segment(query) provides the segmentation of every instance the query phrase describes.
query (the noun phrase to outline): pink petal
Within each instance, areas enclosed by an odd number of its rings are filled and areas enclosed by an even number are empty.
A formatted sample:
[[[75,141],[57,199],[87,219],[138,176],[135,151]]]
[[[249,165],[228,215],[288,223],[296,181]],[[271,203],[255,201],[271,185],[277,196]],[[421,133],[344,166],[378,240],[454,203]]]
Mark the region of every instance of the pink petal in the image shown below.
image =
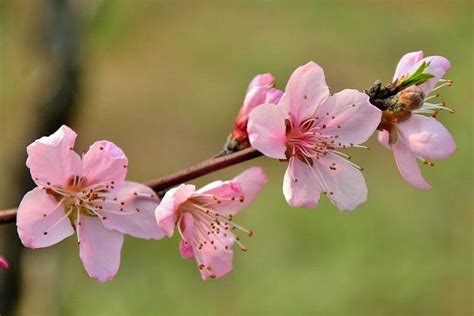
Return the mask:
[[[111,142],[103,140],[105,141],[98,141],[91,145],[88,151],[83,158],[83,172],[82,174],[87,180],[88,185],[107,183],[109,184],[113,182],[113,186],[117,188],[121,185],[125,178],[127,172],[128,160],[123,151],[117,146]]]
[[[308,208],[315,207],[318,203],[320,194],[322,190],[321,186],[314,172],[308,164],[304,163],[295,157],[290,157],[289,164],[284,176],[283,191],[286,200],[291,207],[304,207]]]
[[[180,254],[183,259],[190,259],[194,257],[193,253],[193,249],[191,245],[182,239],[181,239],[179,244],[179,248]]]
[[[250,114],[247,130],[249,135],[249,140],[253,147],[269,157],[279,159],[285,159],[286,143],[286,136],[285,117],[281,107],[270,104],[263,104],[253,110]]]
[[[63,124],[53,135],[43,137],[35,141],[27,147],[28,158],[26,164],[30,170],[31,175],[33,179],[38,186],[43,186],[47,184],[63,187],[68,183],[72,176],[80,174],[81,166],[81,162],[79,156],[73,149],[77,135],[74,131]]]
[[[445,159],[454,153],[456,149],[456,145],[454,140],[448,130],[434,118],[421,115],[414,114],[408,120],[398,124],[399,133],[406,141],[414,155],[422,157],[429,160]]]
[[[264,86],[273,86],[275,80],[271,73],[264,73],[262,74],[260,74],[254,77],[250,83],[247,90],[248,91],[254,88]]]
[[[239,113],[238,117],[243,117],[241,116],[247,115],[256,107],[264,103],[266,98],[267,93],[272,89],[274,82],[274,77],[270,74],[262,74],[256,76],[252,81],[249,86],[247,90],[243,105]]]
[[[103,208],[99,213],[104,216],[101,219],[103,225],[108,229],[116,230],[124,234],[127,234],[138,238],[149,239],[160,239],[164,237],[164,232],[157,226],[155,216],[155,210],[159,203],[159,199],[151,188],[139,183],[125,181],[118,191],[109,195],[108,201],[103,203]]]
[[[417,164],[417,160],[415,154],[411,150],[405,143],[402,137],[399,136],[398,141],[392,147],[394,154],[395,160],[400,173],[405,180],[413,186],[420,189],[428,189],[431,187],[425,180],[422,175],[419,167]]]
[[[316,173],[321,175],[321,181],[324,186],[324,190],[332,202],[341,210],[352,210],[367,200],[367,187],[363,176],[361,172],[353,166],[346,160],[334,154],[323,156],[314,163],[313,167]]]
[[[390,136],[388,131],[384,130],[378,132],[378,139],[379,143],[385,147],[386,148],[390,150],[392,150],[391,145],[390,147],[389,140]]]
[[[159,228],[170,238],[173,234],[175,225],[178,219],[177,216],[177,212],[180,205],[186,201],[195,191],[195,186],[182,184],[178,187],[172,189],[167,192],[160,203],[157,207],[155,211],[155,217]]]
[[[7,260],[2,256],[0,256],[0,269],[7,270],[9,269],[9,264]]]
[[[424,72],[435,76],[419,86],[425,93],[427,96],[431,91],[437,84],[440,79],[442,79],[445,74],[449,69],[451,65],[448,59],[444,57],[440,56],[430,56],[423,59],[425,62],[429,63],[429,65]],[[419,65],[414,66],[418,67]]]
[[[264,103],[278,104],[284,93],[283,91],[275,88],[272,88],[267,92]]]
[[[192,244],[194,231],[194,220],[193,216],[189,213],[184,213],[180,221],[180,228],[183,235],[184,239],[181,239],[179,249],[181,255],[183,259],[189,259],[194,257]]]
[[[81,260],[89,276],[96,279],[101,282],[105,282],[113,278],[118,271],[120,263],[120,258],[123,241],[123,234],[113,230],[109,230],[105,228],[97,217],[81,215],[78,220],[77,225]]]
[[[448,59],[444,57],[440,56],[430,56],[423,59],[423,54],[422,50],[417,52],[409,53],[403,56],[398,65],[394,76],[393,81],[403,76],[407,76],[416,71],[423,62],[429,63],[428,67],[425,69],[424,73],[428,73],[435,76],[419,86],[424,92],[427,96],[449,69],[451,65]]]
[[[216,181],[209,184],[197,191],[196,192],[200,200],[204,204],[215,210],[224,214],[229,214],[234,215],[242,210],[252,202],[257,194],[268,180],[266,175],[262,168],[258,167],[253,167],[246,170],[230,181]]]
[[[268,177],[262,168],[258,167],[252,167],[247,169],[230,181],[239,186],[242,192],[244,197],[244,201],[240,202],[240,209],[241,209],[249,205],[253,201],[257,194],[263,187],[268,181]]]
[[[381,111],[370,103],[367,95],[356,90],[346,89],[329,97],[317,110],[315,115],[319,118],[318,125],[325,126],[324,135],[337,136],[334,140],[336,148],[338,144],[350,145],[348,144],[359,144],[365,142],[375,131],[381,120]]]
[[[291,76],[287,84],[285,91],[287,99],[283,104],[291,115],[295,122],[300,122],[304,119],[312,116],[319,104],[321,104],[329,95],[329,89],[325,81],[325,77],[323,69],[317,64],[311,61],[304,65],[297,68]]]
[[[400,60],[398,64],[392,81],[394,82],[397,79],[403,76],[405,76],[409,74],[415,70],[414,67],[419,61],[423,59],[423,51],[418,51],[405,54]]]
[[[224,276],[232,270],[232,265],[233,253],[232,248],[235,236],[231,233],[227,233],[227,237],[220,236],[220,241],[212,245],[208,241],[201,249],[197,248],[194,249],[194,256],[198,264],[202,279],[206,280],[209,278],[219,278]],[[225,249],[226,245],[228,249]]]
[[[66,215],[63,205],[59,205],[52,195],[47,194],[46,191],[40,188],[35,188],[27,193],[23,198],[18,208],[17,221],[17,228],[18,234],[22,242],[26,247],[33,248],[38,248],[47,247],[55,244],[72,235],[74,231],[69,219]]]

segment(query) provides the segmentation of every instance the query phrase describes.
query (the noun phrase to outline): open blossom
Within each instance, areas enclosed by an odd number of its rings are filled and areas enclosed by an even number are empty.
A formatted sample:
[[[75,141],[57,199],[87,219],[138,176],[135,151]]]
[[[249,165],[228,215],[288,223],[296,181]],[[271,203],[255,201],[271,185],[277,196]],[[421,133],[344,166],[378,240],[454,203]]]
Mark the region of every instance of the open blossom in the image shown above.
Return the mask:
[[[242,107],[240,109],[235,121],[234,127],[229,137],[230,146],[234,146],[241,149],[249,146],[247,130],[248,117],[251,111],[258,106],[265,103],[272,103],[277,104],[283,94],[281,90],[274,88],[275,84],[274,77],[268,73],[256,75],[248,87]]]
[[[222,277],[232,270],[233,244],[237,243],[242,250],[246,249],[234,232],[237,230],[251,236],[253,232],[240,226],[234,222],[233,217],[251,203],[255,196],[266,182],[267,178],[263,170],[257,166],[247,170],[232,180],[228,181],[215,181],[198,190],[192,185],[184,184],[168,191],[157,208],[155,213],[158,226],[171,238],[176,227],[181,235],[181,239],[179,248],[181,255],[184,259],[195,258],[200,272],[203,279]]]
[[[283,191],[288,204],[295,207],[313,207],[317,205],[321,193],[325,193],[340,210],[352,210],[367,199],[367,188],[360,168],[345,158],[351,157],[335,149],[349,147],[364,147],[359,145],[369,138],[380,122],[381,111],[369,103],[368,96],[355,90],[347,89],[330,96],[322,68],[313,61],[295,69],[288,82],[283,96],[277,105],[267,103],[260,106],[251,112],[248,126],[249,138],[252,146],[267,156],[278,159],[288,161],[288,167],[284,177]]]
[[[63,125],[52,135],[38,139],[27,147],[28,157],[26,164],[37,187],[27,193],[22,200],[18,209],[17,220],[17,228],[20,239],[26,247],[35,248],[47,247],[57,243],[76,232],[80,251],[80,257],[87,272],[90,276],[102,282],[109,280],[118,272],[121,249],[123,242],[123,234],[128,234],[138,238],[159,239],[165,235],[158,229],[154,220],[154,210],[160,201],[150,188],[138,183],[124,181],[127,171],[128,159],[120,148],[108,141],[99,141],[90,146],[89,151],[81,157],[73,150],[77,134],[68,127]]]
[[[417,162],[417,158],[426,163],[432,165],[434,160],[445,159],[455,152],[456,146],[452,137],[445,127],[435,119],[438,111],[443,110],[454,111],[441,103],[432,103],[431,99],[435,98],[439,95],[428,96],[430,93],[446,85],[450,85],[452,81],[441,79],[450,67],[450,63],[446,58],[439,56],[430,56],[423,59],[423,51],[405,54],[399,62],[393,80],[394,82],[408,77],[416,71],[424,62],[427,66],[424,72],[433,76],[420,85],[407,88],[408,93],[402,92],[409,96],[407,100],[411,105],[409,111],[401,115],[395,115],[391,112],[384,111],[383,130],[379,132],[379,142],[393,151],[396,163],[403,178],[414,187],[427,190],[430,186],[423,177]],[[419,94],[419,98],[412,98]],[[438,83],[442,84],[436,87]]]
[[[7,269],[9,268],[9,264],[7,260],[2,256],[0,256],[0,269],[8,270]]]

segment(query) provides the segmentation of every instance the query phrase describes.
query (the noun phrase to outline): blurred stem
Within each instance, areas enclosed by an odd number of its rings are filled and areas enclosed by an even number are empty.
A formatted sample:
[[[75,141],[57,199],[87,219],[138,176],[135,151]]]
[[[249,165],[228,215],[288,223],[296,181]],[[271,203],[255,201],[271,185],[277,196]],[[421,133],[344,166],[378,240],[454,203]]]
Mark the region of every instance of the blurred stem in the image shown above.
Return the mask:
[[[52,134],[60,125],[69,123],[78,101],[80,86],[79,42],[80,38],[81,15],[73,0],[48,0],[41,3],[35,12],[39,17],[39,24],[34,30],[34,38],[38,41],[31,43],[34,52],[41,57],[41,61],[46,65],[49,80],[44,80],[34,99],[35,119],[30,130],[28,139],[18,140],[17,144],[20,148],[25,146],[41,136]],[[22,253],[23,247],[18,238],[15,226],[8,226],[3,232],[2,236],[3,255],[11,262],[10,270],[6,273],[0,275],[0,315],[12,315],[16,309],[21,292],[21,284],[29,280],[22,280],[21,269]],[[21,200],[22,196],[34,186],[29,173],[24,166],[25,157],[15,157],[11,171],[15,178],[15,199],[17,203]],[[0,223],[15,221],[16,210],[8,210],[1,213]],[[26,124],[22,127],[27,128]]]
[[[158,195],[163,196],[165,191],[176,185],[186,182],[225,168],[231,166],[256,158],[263,154],[252,148],[248,148],[225,156],[211,158],[186,169],[174,173],[170,175],[166,176],[144,183],[158,193]],[[16,219],[17,209],[0,210],[0,224],[9,223],[14,223]]]

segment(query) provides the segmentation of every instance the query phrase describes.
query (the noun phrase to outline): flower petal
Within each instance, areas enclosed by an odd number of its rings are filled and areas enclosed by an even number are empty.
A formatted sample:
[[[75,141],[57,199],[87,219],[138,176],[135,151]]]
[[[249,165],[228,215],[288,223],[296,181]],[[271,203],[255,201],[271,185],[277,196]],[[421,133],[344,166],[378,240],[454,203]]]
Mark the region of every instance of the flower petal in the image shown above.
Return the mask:
[[[393,77],[393,82],[397,79],[403,76],[405,76],[409,74],[415,70],[414,67],[419,61],[423,59],[423,51],[418,51],[405,54],[400,60],[397,66],[395,73]]]
[[[183,259],[189,259],[194,257],[192,244],[194,231],[194,219],[191,214],[186,212],[181,217],[179,225],[184,238],[180,240],[180,245],[179,247],[180,253]]]
[[[264,103],[266,98],[267,93],[271,90],[274,84],[274,79],[272,75],[268,73],[264,74],[258,75],[251,81],[247,90],[243,105],[239,113],[238,117],[242,116],[247,115],[256,107]]]
[[[353,144],[359,144],[365,142],[375,131],[381,120],[381,111],[369,102],[369,97],[364,93],[351,89],[346,89],[329,97],[316,111],[316,115],[319,119],[318,123],[319,127],[325,125],[324,134],[330,136],[337,137],[337,140],[334,137],[335,145],[342,144],[338,146]]]
[[[7,260],[2,256],[0,256],[0,269],[8,270],[9,268],[9,264]]]
[[[206,280],[209,278],[219,278],[224,276],[232,270],[232,265],[233,253],[232,248],[235,237],[231,232],[228,232],[226,236],[220,235],[218,243],[217,240],[213,245],[209,242],[203,245],[201,249],[197,248],[194,249],[194,256],[198,264],[202,279]]]
[[[168,191],[167,191],[160,203],[157,207],[155,211],[155,217],[159,228],[170,238],[173,234],[175,225],[178,219],[177,216],[177,212],[180,205],[186,201],[195,191],[195,185],[190,185],[183,184]]]
[[[197,191],[196,194],[201,203],[223,214],[229,214],[234,215],[242,210],[249,205],[268,180],[266,175],[262,168],[258,167],[253,167],[246,170],[230,181],[216,181],[209,184]]]
[[[151,188],[139,183],[125,181],[118,191],[112,194],[108,197],[108,201],[102,203],[103,208],[99,213],[104,216],[101,219],[103,225],[108,229],[112,229],[138,238],[149,239],[160,239],[164,237],[164,232],[157,226],[155,218],[155,210],[159,203],[159,199]]]
[[[97,217],[81,215],[78,220],[77,225],[79,239],[80,255],[81,260],[89,276],[96,279],[101,282],[105,282],[113,278],[118,271],[120,263],[120,257],[123,240],[123,234],[113,230],[109,230],[105,228]]]
[[[362,203],[367,200],[367,187],[362,173],[346,160],[334,154],[323,156],[313,164],[313,168],[317,174],[321,175],[324,190],[332,202],[341,210],[353,210]]]
[[[420,156],[426,159],[431,160],[445,159],[454,153],[456,149],[456,145],[454,140],[448,130],[434,118],[421,115],[413,114],[409,119],[397,125],[401,136],[406,140],[406,142],[415,156]]]
[[[405,144],[404,140],[399,134],[398,140],[392,147],[396,163],[402,177],[409,183],[413,186],[420,189],[429,189],[431,186],[426,182],[421,173],[419,166],[418,166],[416,157],[407,144]]]
[[[27,193],[23,198],[19,206],[17,216],[17,228],[18,234],[22,242],[26,247],[33,248],[39,248],[51,246],[61,241],[75,232],[65,212],[63,205],[59,205],[52,195],[47,194],[46,191],[40,188],[35,188]]]
[[[286,136],[285,117],[281,107],[271,104],[263,104],[254,109],[250,114],[247,130],[249,135],[249,139],[252,146],[268,157],[279,159],[285,159],[286,143]]]
[[[73,149],[77,135],[74,131],[63,124],[56,132],[49,136],[42,137],[36,140],[31,144],[27,148],[28,157],[26,163],[27,166],[30,170],[31,175],[33,179],[38,186],[43,186],[48,183],[50,185],[62,187],[66,186],[72,176],[80,174],[81,166],[81,162],[79,156]]]
[[[249,91],[254,88],[263,86],[267,86],[269,87],[273,86],[275,80],[271,73],[264,73],[262,74],[256,75],[252,80],[249,85],[247,91]]]
[[[407,76],[416,71],[423,62],[429,63],[428,67],[423,72],[435,76],[419,86],[427,96],[449,69],[451,65],[448,59],[444,57],[440,56],[429,56],[423,59],[423,52],[421,51],[409,53],[403,56],[398,65],[396,71],[394,75],[393,81],[403,76]]]
[[[384,130],[378,132],[378,139],[379,143],[385,147],[386,148],[390,150],[392,150],[392,149],[389,143],[390,136],[388,131]]]
[[[123,151],[117,146],[111,142],[103,140],[104,141],[98,141],[91,145],[88,151],[83,158],[83,171],[82,175],[87,179],[87,185],[92,185],[110,183],[114,182],[112,186],[119,188],[125,179],[127,171],[128,160]]]
[[[278,104],[284,93],[283,91],[275,88],[271,88],[267,93],[265,97],[265,101],[264,103]]]
[[[320,194],[322,190],[320,182],[314,172],[309,165],[292,156],[289,161],[289,164],[284,176],[283,191],[286,200],[291,207],[302,207],[311,208],[316,206],[319,200]]]
[[[311,61],[306,64],[297,68],[290,77],[285,90],[285,96],[288,99],[283,103],[289,113],[295,122],[299,123],[304,119],[312,116],[319,104],[321,104],[329,95],[329,89],[325,81],[325,75],[323,70],[319,65],[312,61]]]

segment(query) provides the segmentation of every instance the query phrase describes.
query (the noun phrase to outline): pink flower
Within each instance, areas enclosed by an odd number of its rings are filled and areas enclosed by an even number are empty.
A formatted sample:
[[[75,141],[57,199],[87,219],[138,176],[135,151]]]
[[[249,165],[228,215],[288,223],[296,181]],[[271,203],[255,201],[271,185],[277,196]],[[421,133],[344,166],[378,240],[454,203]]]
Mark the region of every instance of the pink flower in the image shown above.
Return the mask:
[[[232,180],[228,181],[215,181],[196,191],[195,185],[182,185],[168,191],[155,211],[156,219],[159,227],[165,232],[168,237],[172,236],[176,225],[182,239],[179,247],[181,255],[184,259],[195,258],[203,280],[222,277],[232,270],[233,243],[237,243],[242,250],[246,249],[232,231],[236,229],[251,236],[253,232],[240,226],[233,222],[233,217],[244,208],[250,204],[267,180],[265,173],[261,168],[255,167],[247,170]]]
[[[237,146],[241,149],[245,147],[249,147],[247,129],[248,117],[251,111],[258,106],[265,103],[278,103],[283,93],[281,90],[274,88],[275,84],[275,80],[271,74],[267,73],[258,75],[252,80],[248,87],[244,101],[244,102],[236,118],[234,128],[229,137],[230,141],[234,141],[234,146]]]
[[[0,256],[0,269],[6,270],[9,269],[9,264],[7,260],[2,256]]]
[[[423,58],[423,51],[405,54],[399,62],[393,80],[407,77],[418,69],[423,62],[429,63],[424,72],[433,76],[431,79],[418,86],[424,99],[420,108],[411,110],[411,114],[400,120],[394,117],[389,118],[390,131],[386,130],[379,132],[378,141],[393,151],[396,163],[403,178],[414,187],[421,189],[429,189],[430,186],[423,177],[417,162],[417,158],[428,164],[433,165],[432,160],[444,159],[455,153],[456,145],[452,137],[445,127],[435,119],[437,112],[443,110],[454,111],[443,104],[427,102],[439,95],[427,96],[433,91],[447,85],[451,85],[452,81],[441,79],[450,67],[450,63],[446,58],[439,56],[432,56]],[[391,137],[390,133],[397,133],[395,137]],[[395,143],[391,143],[391,139],[396,139]],[[431,115],[432,117],[423,116],[425,114]],[[442,84],[435,88],[438,83]]]
[[[380,122],[381,112],[369,103],[368,96],[355,90],[345,90],[330,96],[322,68],[312,61],[295,70],[291,76],[278,106],[269,103],[261,105],[251,113],[248,125],[249,138],[252,146],[267,156],[290,162],[284,177],[283,192],[289,205],[296,207],[313,207],[317,205],[321,193],[325,193],[340,210],[352,210],[367,199],[367,188],[359,167],[344,158],[350,158],[349,156],[336,150],[337,148],[356,147],[367,140]]]
[[[108,141],[96,141],[81,158],[73,149],[77,134],[68,127],[63,125],[52,135],[38,139],[27,147],[28,157],[26,164],[37,187],[26,194],[23,198],[18,209],[17,226],[19,236],[25,247],[36,248],[48,247],[57,243],[76,232],[82,262],[88,274],[99,281],[104,282],[114,277],[119,268],[121,247],[123,243],[123,234],[128,234],[138,238],[159,239],[165,235],[156,226],[153,213],[160,200],[150,188],[138,183],[124,181],[127,172],[128,160],[120,148]]]

